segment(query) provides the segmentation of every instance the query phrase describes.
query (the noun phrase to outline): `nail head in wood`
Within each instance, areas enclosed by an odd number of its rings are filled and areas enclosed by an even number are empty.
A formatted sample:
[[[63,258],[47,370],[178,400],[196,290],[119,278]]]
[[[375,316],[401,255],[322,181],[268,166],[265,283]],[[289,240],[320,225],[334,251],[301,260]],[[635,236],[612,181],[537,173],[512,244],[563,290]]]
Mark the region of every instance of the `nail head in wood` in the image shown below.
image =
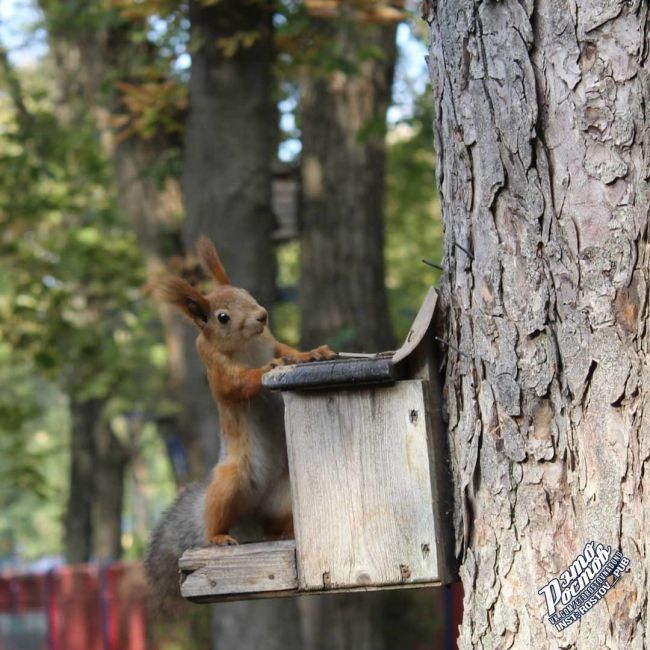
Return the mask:
[[[403,564],[401,565],[400,566],[400,572],[402,580],[403,581],[407,581],[411,576],[411,571],[408,565]]]

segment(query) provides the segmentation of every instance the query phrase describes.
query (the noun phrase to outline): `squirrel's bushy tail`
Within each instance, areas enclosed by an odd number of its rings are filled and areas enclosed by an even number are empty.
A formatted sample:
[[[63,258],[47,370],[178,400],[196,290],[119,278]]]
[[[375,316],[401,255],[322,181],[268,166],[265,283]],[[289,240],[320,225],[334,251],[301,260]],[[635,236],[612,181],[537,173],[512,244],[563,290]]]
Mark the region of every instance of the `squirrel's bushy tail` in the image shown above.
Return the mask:
[[[178,561],[183,552],[188,548],[206,545],[204,529],[204,502],[207,483],[201,482],[190,485],[181,492],[161,517],[154,530],[144,561],[144,565],[148,580],[153,611],[168,616],[175,616],[182,613],[185,603],[180,593]]]

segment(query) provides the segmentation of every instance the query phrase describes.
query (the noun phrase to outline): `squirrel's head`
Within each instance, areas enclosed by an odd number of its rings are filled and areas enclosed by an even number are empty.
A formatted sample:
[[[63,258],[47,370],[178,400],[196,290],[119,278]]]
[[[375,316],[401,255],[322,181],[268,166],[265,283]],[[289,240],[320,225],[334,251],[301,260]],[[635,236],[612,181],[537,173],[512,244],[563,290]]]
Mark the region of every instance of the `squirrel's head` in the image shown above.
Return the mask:
[[[239,351],[248,341],[262,334],[266,326],[268,314],[245,289],[233,287],[214,246],[206,237],[201,237],[197,244],[198,257],[207,273],[215,280],[215,286],[206,296],[184,280],[177,277],[165,278],[158,283],[157,292],[161,299],[175,306],[196,325],[207,342],[214,346],[216,350],[227,354]]]

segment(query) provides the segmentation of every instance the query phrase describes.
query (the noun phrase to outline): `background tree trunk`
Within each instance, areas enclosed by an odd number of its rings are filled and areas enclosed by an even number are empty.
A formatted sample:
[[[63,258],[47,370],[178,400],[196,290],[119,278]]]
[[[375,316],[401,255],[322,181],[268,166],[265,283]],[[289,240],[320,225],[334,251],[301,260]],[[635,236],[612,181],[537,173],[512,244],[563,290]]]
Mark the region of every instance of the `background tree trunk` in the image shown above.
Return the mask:
[[[301,273],[300,282],[301,344],[306,348],[328,342],[337,349],[375,351],[389,349],[394,343],[389,317],[384,272],[384,189],[386,112],[391,101],[393,73],[396,55],[395,25],[364,25],[353,21],[312,19],[314,34],[332,43],[338,54],[351,70],[329,72],[309,68],[301,80],[300,123],[302,134],[301,172],[302,176],[301,217]]]
[[[83,400],[70,399],[71,428],[69,483],[69,492],[65,518],[64,550],[66,563],[81,563],[89,561],[92,552],[93,536],[93,519],[92,510],[95,491],[96,449],[94,432],[98,424],[105,401],[97,399]]]
[[[171,144],[163,136],[146,141],[136,135],[117,142],[112,154],[118,203],[134,227],[140,250],[143,256],[149,277],[154,278],[162,272],[167,272],[167,264],[171,256],[183,254],[180,236],[173,222],[174,212],[181,209],[177,179],[167,178],[165,184],[155,173],[157,163]],[[169,359],[170,384],[168,397],[179,405],[179,413],[167,416],[158,422],[158,429],[169,444],[170,438],[180,439],[187,464],[186,471],[172,463],[177,483],[182,484],[202,477],[205,472],[205,446],[199,434],[200,428],[195,417],[195,398],[187,386],[189,361],[186,352],[186,342],[191,333],[187,325],[169,305],[157,301],[157,308],[163,327]],[[209,443],[210,459],[215,452]],[[211,433],[214,439],[214,428]]]
[[[186,247],[190,251],[200,235],[205,234],[213,240],[233,283],[246,288],[264,307],[271,308],[275,297],[275,258],[271,240],[273,217],[271,210],[271,163],[277,123],[272,101],[272,2],[239,3],[234,0],[226,0],[205,8],[198,2],[191,2],[192,41],[194,45],[190,86],[190,113],[186,129],[182,187],[186,213],[183,230]],[[195,351],[195,332],[188,329],[186,344],[187,374],[186,397],[193,405],[194,420],[204,444],[206,468],[214,464],[218,455],[214,401],[210,395],[204,370]],[[254,33],[257,39],[249,45],[236,41],[244,33]],[[235,47],[234,53],[226,50],[231,46]]]
[[[557,647],[601,648],[646,647],[649,637],[647,556],[650,533],[647,502],[650,444],[646,414],[648,381],[647,303],[650,124],[646,111],[650,103],[648,64],[650,23],[647,3],[639,2],[540,0],[536,2],[454,0],[426,4],[430,26],[430,68],[436,104],[436,147],[445,232],[442,336],[464,353],[447,349],[445,402],[456,487],[457,542],[465,595],[461,642],[462,648]],[[565,570],[591,539],[621,550],[631,561],[631,571],[581,620],[561,633],[547,620],[545,603],[537,590]]]
[[[178,226],[172,221],[182,209],[177,179],[161,177],[160,162],[171,147],[178,146],[177,137],[161,132],[147,139],[137,132],[126,138],[111,132],[109,116],[114,117],[130,113],[114,84],[119,81],[140,82],[146,63],[155,64],[156,52],[133,39],[133,32],[141,26],[111,16],[104,29],[92,29],[75,21],[77,9],[75,3],[53,4],[48,0],[41,0],[40,4],[47,19],[49,40],[54,56],[61,99],[60,104],[63,119],[80,121],[88,119],[88,107],[92,107],[91,118],[107,145],[107,153],[113,164],[116,201],[120,209],[133,225],[148,274],[152,278],[164,271],[170,258],[183,253]],[[185,348],[189,329],[169,305],[158,303],[158,310],[163,326],[170,362],[170,399],[179,405],[179,415],[166,414],[164,424],[160,426],[166,439],[177,438],[181,441],[187,467],[174,466],[176,482],[183,483],[202,477],[205,472],[205,444],[208,444],[208,458],[215,458],[214,433],[202,440],[199,434],[201,419],[195,419],[197,404],[194,391],[187,387],[188,361]],[[113,92],[107,93],[105,87],[109,79]],[[107,10],[96,6],[95,11]]]
[[[273,220],[271,208],[271,164],[277,126],[276,114],[272,101],[272,2],[241,3],[234,0],[225,0],[212,6],[202,6],[197,2],[191,3],[192,39],[194,45],[190,86],[190,114],[186,129],[183,192],[186,210],[184,237],[187,248],[191,248],[202,233],[214,241],[233,283],[248,289],[262,305],[271,308],[275,295],[275,257],[271,239]],[[301,648],[300,623],[295,599],[282,599],[275,601],[225,603],[214,608],[214,648]],[[187,398],[193,400],[194,420],[203,441],[206,470],[216,461],[218,452],[218,424],[214,402],[208,390],[204,369],[195,352],[195,332],[188,329],[186,344],[187,373],[186,380]],[[237,44],[234,53],[227,54],[228,43],[242,33],[253,33],[257,37],[251,45]]]
[[[109,562],[118,560],[122,554],[122,524],[124,500],[125,476],[130,458],[129,451],[123,445],[112,429],[109,422],[101,421],[94,429],[96,461],[93,465],[94,488],[93,511],[93,557],[99,562]]]

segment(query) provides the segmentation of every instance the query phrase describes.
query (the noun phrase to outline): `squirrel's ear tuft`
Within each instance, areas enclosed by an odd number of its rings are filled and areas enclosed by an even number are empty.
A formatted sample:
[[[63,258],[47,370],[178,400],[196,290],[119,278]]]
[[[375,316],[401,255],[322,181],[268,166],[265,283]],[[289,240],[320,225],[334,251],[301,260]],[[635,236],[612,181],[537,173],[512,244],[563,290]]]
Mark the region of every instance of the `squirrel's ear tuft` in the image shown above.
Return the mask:
[[[206,272],[213,277],[218,284],[223,285],[230,285],[230,280],[225,270],[217,252],[212,242],[205,236],[201,236],[197,243],[197,253],[200,261]]]
[[[195,325],[201,329],[205,326],[210,316],[210,305],[206,298],[198,291],[183,279],[176,277],[171,277],[158,281],[156,289],[156,294],[158,298],[177,307],[184,315],[195,323]]]

